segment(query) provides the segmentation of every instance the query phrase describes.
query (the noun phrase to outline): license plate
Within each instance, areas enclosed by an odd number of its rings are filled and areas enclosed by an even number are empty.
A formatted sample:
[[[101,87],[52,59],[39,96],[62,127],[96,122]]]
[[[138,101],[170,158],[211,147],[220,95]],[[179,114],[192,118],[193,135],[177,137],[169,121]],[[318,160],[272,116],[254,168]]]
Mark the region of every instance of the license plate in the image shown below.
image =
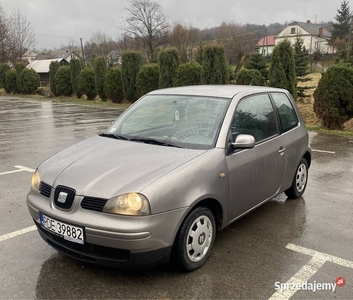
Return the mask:
[[[67,240],[75,243],[84,244],[84,232],[82,227],[73,226],[63,222],[56,220],[41,213],[40,218],[41,226],[45,229]]]

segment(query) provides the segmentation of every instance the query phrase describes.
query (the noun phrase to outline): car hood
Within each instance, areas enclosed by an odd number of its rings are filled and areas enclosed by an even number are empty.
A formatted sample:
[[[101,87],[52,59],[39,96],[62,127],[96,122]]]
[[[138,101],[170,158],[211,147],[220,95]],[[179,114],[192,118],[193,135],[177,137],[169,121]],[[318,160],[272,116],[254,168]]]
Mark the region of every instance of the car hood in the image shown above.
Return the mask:
[[[70,147],[56,154],[44,162],[39,168],[41,180],[54,187],[61,185],[75,189],[77,195],[97,197],[108,199],[117,195],[129,192],[138,192],[165,174],[200,155],[207,150],[199,150],[153,145],[136,142],[119,140],[97,136],[81,142]]]

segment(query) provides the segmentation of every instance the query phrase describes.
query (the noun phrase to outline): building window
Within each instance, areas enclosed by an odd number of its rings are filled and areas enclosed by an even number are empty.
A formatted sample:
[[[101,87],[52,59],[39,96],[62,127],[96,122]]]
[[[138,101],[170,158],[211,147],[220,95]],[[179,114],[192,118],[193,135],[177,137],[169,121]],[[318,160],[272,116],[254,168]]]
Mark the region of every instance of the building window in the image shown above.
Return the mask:
[[[293,27],[291,29],[291,34],[295,34],[296,32],[295,28],[296,29],[297,28]]]

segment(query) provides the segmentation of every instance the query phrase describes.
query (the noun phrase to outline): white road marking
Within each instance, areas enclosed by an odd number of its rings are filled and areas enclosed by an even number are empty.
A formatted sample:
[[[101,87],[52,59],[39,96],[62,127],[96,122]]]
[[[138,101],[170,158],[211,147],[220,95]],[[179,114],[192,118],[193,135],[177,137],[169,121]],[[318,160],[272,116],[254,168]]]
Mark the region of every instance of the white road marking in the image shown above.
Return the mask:
[[[313,152],[326,153],[330,154],[334,154],[337,152],[323,150],[311,149]]]
[[[29,168],[25,167],[20,165],[16,166],[13,166],[19,170],[17,170],[9,171],[1,173],[0,172],[0,176],[3,175],[15,173],[25,171],[34,173],[33,172],[36,170]]]
[[[317,256],[322,258],[330,262],[346,267],[351,268],[353,269],[353,261],[351,261],[344,259],[331,255],[303,247],[292,244],[289,244],[285,247],[288,249],[298,252],[308,255],[313,256]]]
[[[307,255],[312,256],[311,260],[305,265],[293,276],[287,281],[287,284],[302,284],[310,279],[323,265],[327,261],[346,267],[353,269],[353,262],[345,259],[310,249],[296,245],[292,244],[287,244],[286,248]],[[291,298],[295,294],[296,290],[278,290],[273,294],[269,300],[287,300]]]
[[[34,225],[30,227],[29,227],[16,231],[15,231],[11,233],[0,236],[0,242],[1,242],[8,239],[24,234],[30,232],[35,231],[37,227]]]
[[[20,165],[14,167],[20,169],[22,169],[20,170],[31,172],[33,173],[35,170],[30,168],[25,167]]]

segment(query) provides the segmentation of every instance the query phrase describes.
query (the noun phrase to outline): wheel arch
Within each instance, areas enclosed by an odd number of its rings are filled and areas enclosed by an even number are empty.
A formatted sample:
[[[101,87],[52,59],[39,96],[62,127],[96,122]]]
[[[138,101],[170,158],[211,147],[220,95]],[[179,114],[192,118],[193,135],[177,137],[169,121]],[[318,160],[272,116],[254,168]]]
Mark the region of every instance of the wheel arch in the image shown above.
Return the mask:
[[[223,226],[223,210],[222,206],[218,200],[211,198],[206,198],[208,199],[204,199],[195,204],[189,212],[189,213],[198,207],[206,207],[210,209],[214,215],[216,223],[217,229],[218,230],[220,230]]]

